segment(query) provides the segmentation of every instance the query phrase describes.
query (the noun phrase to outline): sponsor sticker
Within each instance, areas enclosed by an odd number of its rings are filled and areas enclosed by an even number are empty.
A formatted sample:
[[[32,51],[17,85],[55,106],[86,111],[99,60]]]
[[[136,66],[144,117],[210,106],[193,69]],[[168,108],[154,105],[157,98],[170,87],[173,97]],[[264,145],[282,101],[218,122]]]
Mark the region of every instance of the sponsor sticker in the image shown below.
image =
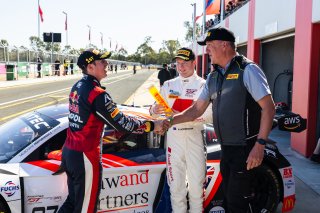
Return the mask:
[[[221,206],[216,206],[212,208],[209,212],[210,213],[225,213],[225,209]]]
[[[186,89],[186,96],[189,97],[193,97],[197,91],[197,89]]]
[[[226,79],[228,80],[237,79],[238,79],[239,75],[240,74],[228,74]]]
[[[17,191],[21,188],[19,187],[21,186],[17,185],[11,181],[9,181],[5,183],[4,186],[0,187],[0,192],[5,194],[9,197],[13,196],[16,192]]]
[[[169,94],[168,98],[177,99],[179,96],[171,94]]]
[[[120,112],[118,108],[115,108],[113,112],[111,114],[112,119],[113,118]]]
[[[294,208],[295,204],[295,195],[290,195],[292,196],[285,197],[283,200],[282,212],[286,212],[290,211]]]
[[[283,173],[283,178],[292,178],[292,168],[284,168]]]

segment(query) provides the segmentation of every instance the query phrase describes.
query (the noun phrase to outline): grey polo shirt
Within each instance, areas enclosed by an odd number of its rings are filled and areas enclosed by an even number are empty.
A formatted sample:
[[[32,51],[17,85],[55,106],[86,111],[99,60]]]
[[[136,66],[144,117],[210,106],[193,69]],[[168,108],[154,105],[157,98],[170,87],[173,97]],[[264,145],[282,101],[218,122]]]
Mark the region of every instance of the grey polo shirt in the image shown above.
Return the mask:
[[[243,80],[244,84],[248,91],[256,102],[258,101],[267,95],[271,94],[271,93],[266,77],[264,73],[260,68],[260,67],[253,63],[246,65],[243,75]],[[210,93],[209,95],[208,81],[207,81],[203,90],[199,97],[200,100],[210,101],[211,95]],[[220,70],[224,75],[225,71],[226,70],[222,69]],[[226,68],[228,68],[230,64],[228,64]]]

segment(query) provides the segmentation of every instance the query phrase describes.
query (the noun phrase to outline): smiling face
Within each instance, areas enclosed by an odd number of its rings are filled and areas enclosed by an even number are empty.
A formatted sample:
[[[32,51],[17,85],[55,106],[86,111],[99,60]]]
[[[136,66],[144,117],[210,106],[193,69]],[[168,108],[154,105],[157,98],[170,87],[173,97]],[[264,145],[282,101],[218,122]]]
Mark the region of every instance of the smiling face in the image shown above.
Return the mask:
[[[181,76],[185,78],[190,77],[194,72],[195,62],[194,60],[186,61],[179,58],[176,59],[177,69],[178,71]]]
[[[87,66],[87,68],[88,74],[89,74],[95,77],[100,81],[107,76],[107,69],[108,62],[106,60],[102,59],[103,60],[97,60]]]

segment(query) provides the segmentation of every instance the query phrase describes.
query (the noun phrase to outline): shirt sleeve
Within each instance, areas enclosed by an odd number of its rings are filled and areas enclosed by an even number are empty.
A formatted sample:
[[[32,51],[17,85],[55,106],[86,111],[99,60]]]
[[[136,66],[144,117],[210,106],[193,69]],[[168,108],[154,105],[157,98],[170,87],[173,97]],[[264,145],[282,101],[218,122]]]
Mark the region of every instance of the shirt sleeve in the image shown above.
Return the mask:
[[[129,116],[127,116],[120,111],[108,93],[103,93],[96,97],[94,101],[93,105],[95,113],[104,123],[115,129],[119,131],[128,133],[136,131],[141,131],[148,132],[153,130],[153,122],[151,121],[147,121],[139,120]]]
[[[211,96],[209,90],[209,80],[211,77],[212,73],[210,73],[207,77],[206,82],[202,91],[198,99],[200,100],[209,101],[210,101]]]
[[[260,67],[255,64],[250,64],[245,67],[245,68],[243,76],[243,80],[244,84],[248,91],[257,103],[257,101],[258,101],[267,95],[271,94],[270,88],[267,81],[266,77],[264,73],[260,68]]]

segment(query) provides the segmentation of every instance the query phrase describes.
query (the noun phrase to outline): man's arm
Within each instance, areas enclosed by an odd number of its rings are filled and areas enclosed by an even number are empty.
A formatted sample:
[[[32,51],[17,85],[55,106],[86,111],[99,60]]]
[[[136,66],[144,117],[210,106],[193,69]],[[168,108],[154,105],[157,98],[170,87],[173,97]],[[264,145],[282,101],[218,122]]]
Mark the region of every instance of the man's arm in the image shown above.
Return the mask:
[[[273,100],[271,96],[272,95],[267,95],[258,101],[258,103],[261,108],[261,113],[260,128],[259,133],[257,138],[267,140],[272,127],[273,119],[275,112],[275,108]],[[249,170],[260,165],[262,162],[264,155],[264,151],[265,145],[262,145],[256,142],[250,153],[249,154],[247,161],[247,170]]]
[[[180,113],[173,116],[171,120],[171,125],[192,121],[199,117],[204,113],[208,106],[210,102],[205,100],[199,99],[195,102],[194,102],[192,106]]]

